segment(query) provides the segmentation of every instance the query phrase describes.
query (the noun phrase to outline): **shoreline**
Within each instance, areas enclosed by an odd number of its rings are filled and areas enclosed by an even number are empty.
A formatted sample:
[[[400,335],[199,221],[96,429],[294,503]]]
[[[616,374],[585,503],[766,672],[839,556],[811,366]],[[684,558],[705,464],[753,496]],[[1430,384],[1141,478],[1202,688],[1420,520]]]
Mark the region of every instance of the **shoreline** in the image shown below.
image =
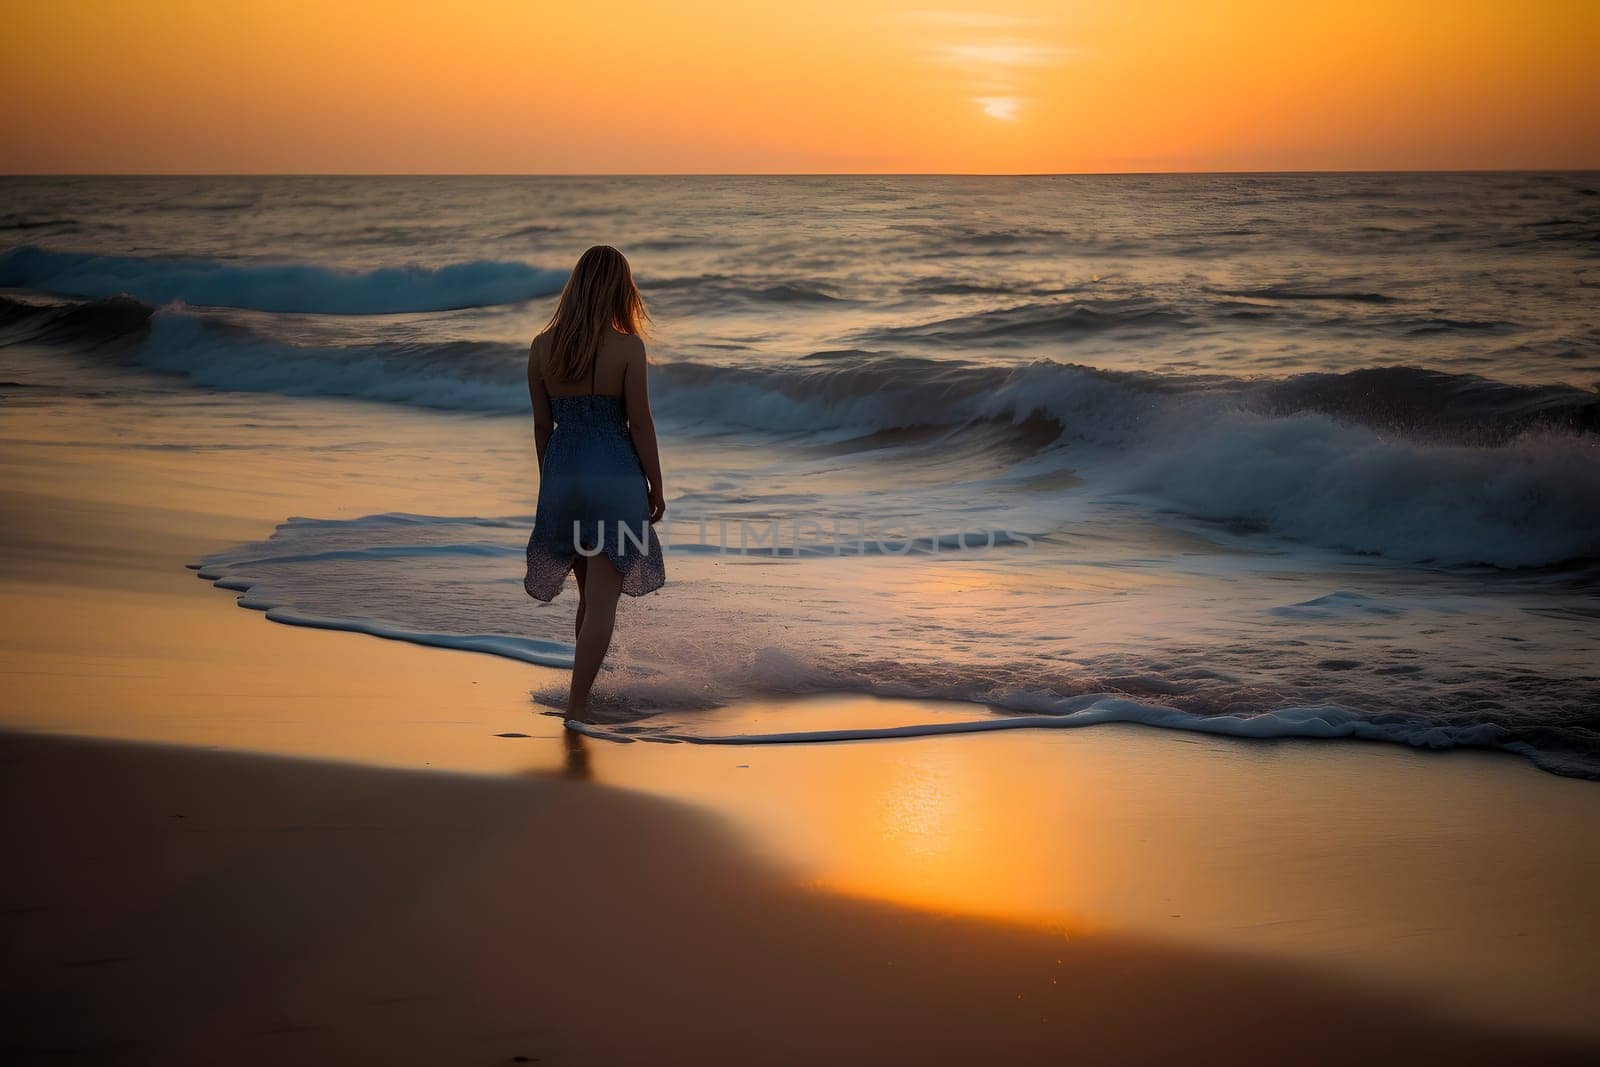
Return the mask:
[[[1090,728],[775,747],[586,742],[591,781],[695,812],[718,825],[729,850],[782,873],[789,886],[914,914],[1134,940],[1179,951],[1245,956],[1358,988],[1389,989],[1444,1016],[1600,1045],[1600,1028],[1584,1005],[1600,973],[1592,898],[1600,883],[1600,800],[1590,783],[1556,777],[1506,753],[1426,753],[1375,743],[1241,741],[1114,723]],[[32,623],[26,637],[4,626],[0,668],[16,680],[0,730],[31,731],[40,743],[173,746],[200,755],[304,761],[333,773],[412,772],[490,782],[560,774],[573,737],[535,703],[530,688],[562,685],[562,674],[509,660],[271,623],[227,603],[181,569],[163,590],[102,590],[87,614],[82,590],[3,580],[8,602]],[[936,715],[921,702],[809,700],[777,706],[744,705],[722,713],[747,718]],[[73,630],[58,662],[38,648],[49,619]],[[716,938],[716,917],[689,919]],[[137,632],[139,648],[106,655]],[[39,673],[17,676],[17,654]],[[102,653],[83,661],[83,641]]]

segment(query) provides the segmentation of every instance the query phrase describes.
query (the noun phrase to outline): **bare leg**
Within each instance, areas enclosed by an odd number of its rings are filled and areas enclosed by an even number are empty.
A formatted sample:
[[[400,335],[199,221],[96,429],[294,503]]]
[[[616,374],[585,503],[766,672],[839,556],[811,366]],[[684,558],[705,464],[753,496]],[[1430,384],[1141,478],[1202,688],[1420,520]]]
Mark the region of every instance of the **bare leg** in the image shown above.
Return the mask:
[[[579,556],[574,562],[574,574],[577,581],[579,593],[579,601],[576,614],[574,634],[575,640],[581,632],[585,611],[587,561],[585,557]]]
[[[567,714],[569,718],[587,722],[587,702],[591,688],[610,645],[614,625],[617,602],[621,591],[622,575],[604,554],[587,559],[583,598],[584,610],[581,626],[578,631]]]

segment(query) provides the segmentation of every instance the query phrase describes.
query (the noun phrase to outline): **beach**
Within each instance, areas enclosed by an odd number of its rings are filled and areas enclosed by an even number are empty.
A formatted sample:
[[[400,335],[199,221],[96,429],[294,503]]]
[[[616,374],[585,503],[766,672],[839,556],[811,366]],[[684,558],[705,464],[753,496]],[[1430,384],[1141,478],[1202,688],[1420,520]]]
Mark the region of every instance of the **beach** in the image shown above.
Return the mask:
[[[173,747],[7,735],[7,838],[21,863],[7,880],[7,1046],[13,1061],[242,1062],[560,1063],[1049,1062],[1080,1055],[1102,1062],[1163,1062],[1177,1056],[1252,1062],[1349,1062],[1354,1056],[1406,1056],[1427,1062],[1588,1062],[1595,1042],[1497,1027],[1439,1010],[1426,999],[1283,962],[1098,932],[1074,934],[805,889],[753,861],[717,821],[683,804],[545,770],[496,777],[405,771]]]
[[[0,748],[4,748],[5,1053],[20,1062],[787,1063],[1288,1061],[1591,1062],[1600,1048],[1591,992],[1600,980],[1600,755],[1594,747],[1596,463],[1591,328],[1566,300],[1585,275],[1583,176],[1377,176],[1072,183],[706,179],[749,212],[720,235],[690,225],[703,187],[661,180],[195,179],[11,183],[32,245],[0,252]],[[520,588],[537,479],[520,356],[553,291],[548,261],[596,215],[639,245],[641,282],[662,323],[651,372],[673,519],[665,589],[624,603],[593,726],[567,731],[561,717],[575,595],[537,606]],[[891,248],[880,276],[810,248],[795,232]],[[479,228],[423,241],[404,222],[415,201]],[[1253,233],[1199,252],[1191,222],[1217,211]],[[1063,236],[1095,204],[1122,205],[1093,240]],[[1014,197],[1062,217],[983,216]],[[1462,234],[1464,203],[1487,228]]]
[[[61,1056],[172,1063],[385,1060],[396,1062],[964,1062],[969,1060],[1155,1062],[1181,1055],[1264,1062],[1402,1055],[1449,1062],[1584,1061],[1600,1042],[1592,1015],[1600,802],[1590,783],[1555,777],[1509,755],[1420,753],[1363,742],[1230,740],[1132,726],[785,746],[621,744],[565,734],[531,697],[561,674],[506,658],[268,623],[184,567],[206,545],[241,535],[257,502],[207,484],[206,463],[113,447],[117,427],[92,419],[72,427],[70,450],[11,418],[3,553],[7,881],[8,1052],[27,1063]],[[815,727],[972,717],[952,706],[844,698],[708,712],[728,730],[799,715]],[[374,472],[357,456],[366,487],[283,486],[331,509],[366,507],[366,492],[404,498],[409,471]]]

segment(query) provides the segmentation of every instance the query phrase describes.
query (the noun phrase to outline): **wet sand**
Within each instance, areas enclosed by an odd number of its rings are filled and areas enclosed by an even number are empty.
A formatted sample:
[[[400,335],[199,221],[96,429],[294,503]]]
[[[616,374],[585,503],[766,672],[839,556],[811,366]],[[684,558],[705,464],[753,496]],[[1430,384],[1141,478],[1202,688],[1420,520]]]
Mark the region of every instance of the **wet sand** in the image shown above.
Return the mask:
[[[1013,924],[934,914],[798,888],[749,858],[713,819],[680,805],[560,775],[482,776],[411,772],[158,746],[10,735],[2,741],[6,771],[5,833],[14,862],[5,883],[7,1045],[22,1062],[109,1058],[156,1062],[622,1063],[1163,1062],[1180,1056],[1241,1062],[1509,1062],[1521,1058],[1582,1063],[1587,1050],[1441,1016],[1401,996],[1320,976],[1307,969],[1100,934],[1064,936]]]

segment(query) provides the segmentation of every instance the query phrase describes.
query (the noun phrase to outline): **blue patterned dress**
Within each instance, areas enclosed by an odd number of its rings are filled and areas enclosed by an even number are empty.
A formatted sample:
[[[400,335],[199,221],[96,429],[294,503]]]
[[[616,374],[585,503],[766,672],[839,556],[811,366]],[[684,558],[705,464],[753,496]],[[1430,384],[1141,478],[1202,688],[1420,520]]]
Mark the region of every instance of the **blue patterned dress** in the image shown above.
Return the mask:
[[[557,596],[582,551],[593,556],[598,544],[622,575],[622,592],[638,597],[661,587],[665,579],[662,549],[653,527],[649,524],[648,486],[629,433],[621,397],[595,394],[592,376],[590,394],[550,397],[555,426],[543,461],[535,522],[526,550],[525,589],[530,596],[548,602]]]

